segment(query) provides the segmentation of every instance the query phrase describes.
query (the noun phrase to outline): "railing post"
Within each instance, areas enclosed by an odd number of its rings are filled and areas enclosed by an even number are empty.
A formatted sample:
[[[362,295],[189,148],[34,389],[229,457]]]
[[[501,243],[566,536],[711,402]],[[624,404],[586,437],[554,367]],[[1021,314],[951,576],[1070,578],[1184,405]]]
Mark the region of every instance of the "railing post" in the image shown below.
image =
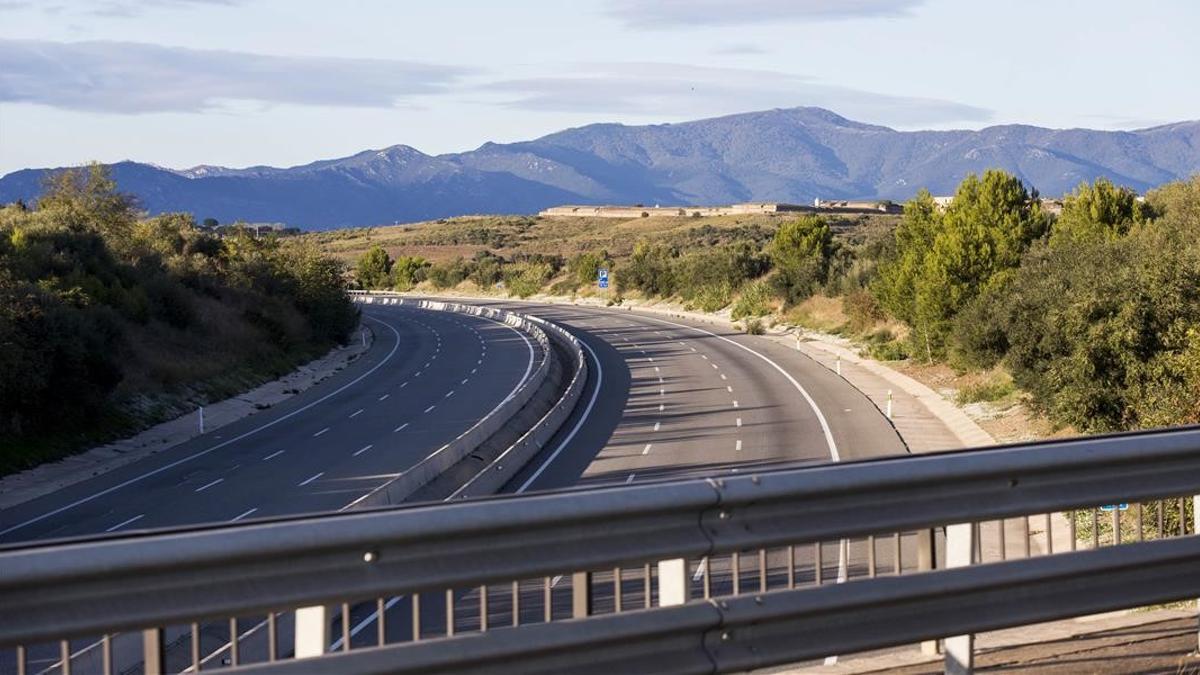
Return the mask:
[[[585,618],[593,614],[592,574],[588,572],[577,572],[572,574],[572,618]]]
[[[657,571],[659,594],[659,606],[668,606],[685,604],[689,598],[689,580],[686,560],[682,558],[658,561]]]
[[[969,566],[974,562],[975,541],[975,528],[973,522],[946,526],[946,568]],[[971,675],[973,671],[973,658],[974,636],[969,634],[945,638],[944,642],[945,648],[944,670],[947,675]]]
[[[919,572],[932,571],[936,569],[936,531],[932,529],[926,529],[917,532],[917,564]],[[936,655],[940,653],[940,645],[938,640],[926,640],[921,643],[921,653],[928,655]]]
[[[143,630],[143,673],[165,673],[165,650],[162,627]]]
[[[1193,496],[1192,500],[1193,510],[1193,535],[1200,535],[1200,496]],[[1197,650],[1200,651],[1200,631],[1198,631],[1197,638]],[[1200,598],[1197,601],[1197,606],[1200,607]],[[1180,514],[1182,520],[1184,514]]]
[[[294,652],[295,658],[307,658],[320,656],[324,654],[330,642],[330,616],[326,607],[322,605],[299,608],[295,612],[295,625]]]

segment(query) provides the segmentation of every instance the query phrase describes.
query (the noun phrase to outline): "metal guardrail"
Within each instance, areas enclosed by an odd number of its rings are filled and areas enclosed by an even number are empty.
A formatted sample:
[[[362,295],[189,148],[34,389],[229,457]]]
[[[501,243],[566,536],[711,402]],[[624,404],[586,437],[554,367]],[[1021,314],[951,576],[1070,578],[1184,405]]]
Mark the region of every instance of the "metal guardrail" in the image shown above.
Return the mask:
[[[343,644],[349,654],[255,665],[254,670],[372,672],[504,670],[537,671],[720,672],[1197,596],[1200,586],[1188,567],[1200,563],[1200,539],[1187,537],[916,574],[897,575],[821,587],[820,543],[1107,504],[1200,493],[1200,429],[1180,429],[746,474],[716,479],[672,481],[180,530],[0,549],[0,646],[9,647],[213,619],[277,614],[311,605],[367,602],[407,594],[445,599],[445,630],[429,641],[418,602],[412,602],[413,639],[395,645],[382,625],[369,650]],[[733,593],[707,592],[711,563],[705,570],[705,599],[668,607],[668,590],[691,565],[649,567],[661,561],[712,557],[733,554]],[[644,609],[622,611],[623,565],[645,570]],[[795,546],[815,543],[817,588],[796,587]],[[783,547],[788,556],[787,587],[775,591],[766,570],[768,547]],[[511,585],[512,620],[500,628],[488,623],[496,604],[487,588]],[[600,570],[614,570],[611,614],[591,617]],[[758,552],[758,588],[739,593],[738,553]],[[558,621],[560,595],[549,575],[569,576],[572,621]],[[471,593],[481,613],[468,634],[454,607]],[[530,591],[544,596],[545,621],[528,622]]]

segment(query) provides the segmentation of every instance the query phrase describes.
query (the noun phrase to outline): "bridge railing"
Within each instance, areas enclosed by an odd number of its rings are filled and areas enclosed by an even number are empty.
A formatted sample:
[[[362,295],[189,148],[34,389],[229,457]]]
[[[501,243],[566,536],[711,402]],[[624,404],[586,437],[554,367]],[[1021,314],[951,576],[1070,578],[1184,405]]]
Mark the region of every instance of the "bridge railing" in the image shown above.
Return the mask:
[[[112,635],[140,634],[143,649],[134,658],[148,670],[201,670],[224,663],[245,670],[303,672],[729,672],[1200,596],[1200,539],[1190,535],[1191,495],[1200,493],[1200,429],[1180,429],[860,462],[731,474],[704,479],[668,481],[106,537],[0,549],[0,648],[9,649],[20,672],[32,671],[30,655],[39,649],[62,655],[58,663],[82,671],[81,649],[97,670],[122,669]],[[1072,541],[1088,549],[1059,553],[1047,531],[1048,555],[980,564],[982,523],[1064,517],[1069,514]],[[310,632],[296,609],[333,607],[334,625]],[[970,669],[970,642],[958,637],[947,642],[950,668]],[[209,645],[225,645],[219,659],[205,659]],[[1146,505],[1134,525],[1127,504]],[[1114,507],[1102,517],[1087,515],[1102,504]],[[1074,528],[1098,524],[1082,538]],[[1121,535],[1132,527],[1146,540]]]

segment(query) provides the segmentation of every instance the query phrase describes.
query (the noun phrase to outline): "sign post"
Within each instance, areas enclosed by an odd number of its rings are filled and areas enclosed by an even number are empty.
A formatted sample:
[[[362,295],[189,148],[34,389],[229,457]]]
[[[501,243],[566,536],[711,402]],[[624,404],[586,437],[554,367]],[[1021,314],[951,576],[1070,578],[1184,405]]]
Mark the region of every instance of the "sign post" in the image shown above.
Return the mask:
[[[609,289],[609,270],[605,268],[600,268],[598,271],[598,287],[601,289]]]

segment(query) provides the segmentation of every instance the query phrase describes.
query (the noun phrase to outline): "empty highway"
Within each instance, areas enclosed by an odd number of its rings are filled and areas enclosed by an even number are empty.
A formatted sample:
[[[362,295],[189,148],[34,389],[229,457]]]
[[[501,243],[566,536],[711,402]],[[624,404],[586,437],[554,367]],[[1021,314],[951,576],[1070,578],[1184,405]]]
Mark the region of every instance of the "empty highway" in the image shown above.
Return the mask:
[[[279,405],[141,461],[0,512],[0,543],[212,522],[219,522],[339,509],[383,483],[473,425],[520,385],[541,356],[537,343],[511,327],[488,319],[398,306],[364,308],[366,322],[376,334],[374,347],[335,376]]]

